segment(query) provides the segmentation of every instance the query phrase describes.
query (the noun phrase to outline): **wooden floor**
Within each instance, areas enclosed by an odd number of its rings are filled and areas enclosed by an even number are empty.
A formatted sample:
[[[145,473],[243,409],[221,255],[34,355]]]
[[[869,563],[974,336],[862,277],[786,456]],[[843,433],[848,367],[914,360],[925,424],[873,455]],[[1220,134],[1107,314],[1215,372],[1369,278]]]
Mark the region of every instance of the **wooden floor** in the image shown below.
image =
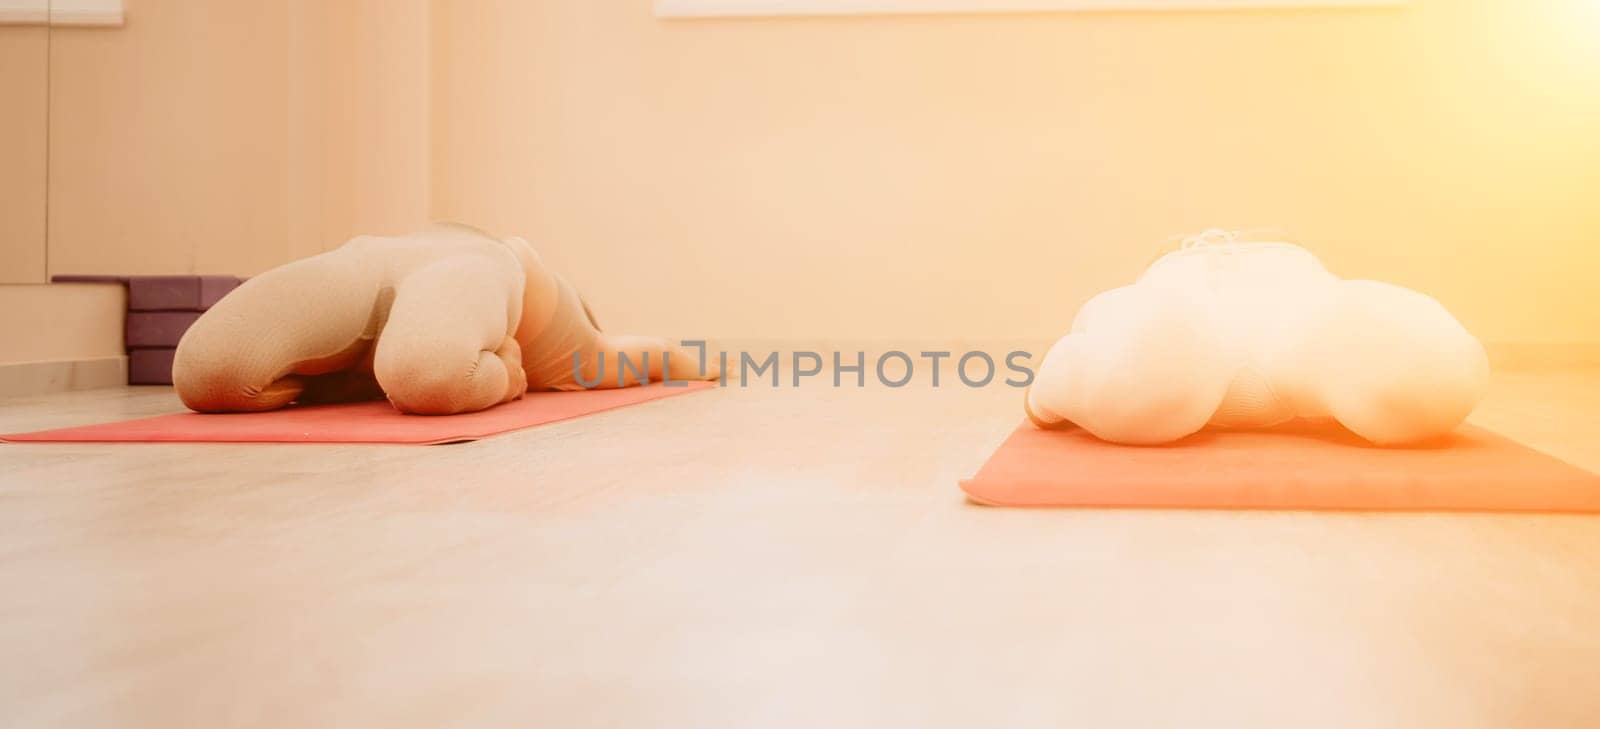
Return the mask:
[[[1002,510],[966,504],[957,487],[1020,418],[1015,390],[948,387],[724,390],[676,398],[473,443],[443,446],[0,445],[0,727],[956,727],[1591,727],[1600,725],[1600,518],[1578,516]],[[1501,375],[1475,420],[1590,469],[1600,470],[1600,374]],[[170,390],[126,388],[0,402],[0,433],[176,411]]]

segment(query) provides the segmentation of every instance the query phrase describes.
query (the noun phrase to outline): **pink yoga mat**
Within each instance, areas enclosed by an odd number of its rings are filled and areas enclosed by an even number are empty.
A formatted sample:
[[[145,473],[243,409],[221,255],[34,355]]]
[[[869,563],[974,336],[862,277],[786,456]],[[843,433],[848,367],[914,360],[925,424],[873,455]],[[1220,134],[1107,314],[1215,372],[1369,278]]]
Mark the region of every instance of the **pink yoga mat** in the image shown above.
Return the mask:
[[[1045,431],[1024,422],[961,488],[975,501],[989,505],[1018,506],[1318,510],[1600,512],[1600,477],[1486,430],[1469,426],[1426,446],[1407,448],[1375,448],[1331,422],[1304,421],[1261,432],[1203,432],[1175,444],[1153,447],[1120,446],[1102,441],[1079,429]]]
[[[523,399],[478,412],[446,416],[403,415],[385,401],[294,407],[262,413],[218,414],[179,413],[148,418],[45,431],[0,436],[0,440],[12,442],[197,442],[242,443],[355,443],[434,444],[474,440],[506,432],[706,389],[717,383],[696,381],[670,388],[659,383],[643,387],[591,391],[530,393]]]

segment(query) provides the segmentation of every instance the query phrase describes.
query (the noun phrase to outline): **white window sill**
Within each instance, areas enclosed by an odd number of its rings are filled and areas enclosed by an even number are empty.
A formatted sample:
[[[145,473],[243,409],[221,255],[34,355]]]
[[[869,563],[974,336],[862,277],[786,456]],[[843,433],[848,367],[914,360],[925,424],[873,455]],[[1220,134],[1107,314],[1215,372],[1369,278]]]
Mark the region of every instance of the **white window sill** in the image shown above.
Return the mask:
[[[0,0],[0,26],[27,25],[117,27],[123,26],[124,20],[122,0]]]
[[[704,17],[913,14],[936,13],[986,13],[1072,11],[1129,11],[1390,6],[1406,4],[1407,0],[656,0],[655,9],[657,17]]]

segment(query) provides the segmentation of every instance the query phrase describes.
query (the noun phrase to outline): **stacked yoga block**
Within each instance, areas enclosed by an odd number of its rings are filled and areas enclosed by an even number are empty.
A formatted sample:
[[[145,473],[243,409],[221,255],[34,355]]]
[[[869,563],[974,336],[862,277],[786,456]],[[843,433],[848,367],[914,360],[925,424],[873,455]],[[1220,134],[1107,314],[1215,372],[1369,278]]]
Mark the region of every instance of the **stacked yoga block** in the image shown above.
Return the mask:
[[[228,276],[151,276],[128,278],[128,308],[125,325],[125,342],[129,355],[129,385],[171,384],[173,356],[177,345],[185,331],[206,310],[239,285],[240,278]]]
[[[59,282],[121,282],[127,286],[127,310],[125,316],[125,344],[128,354],[128,385],[171,385],[173,356],[176,346],[187,329],[204,312],[242,282],[237,276],[183,276],[59,276],[52,279]]]

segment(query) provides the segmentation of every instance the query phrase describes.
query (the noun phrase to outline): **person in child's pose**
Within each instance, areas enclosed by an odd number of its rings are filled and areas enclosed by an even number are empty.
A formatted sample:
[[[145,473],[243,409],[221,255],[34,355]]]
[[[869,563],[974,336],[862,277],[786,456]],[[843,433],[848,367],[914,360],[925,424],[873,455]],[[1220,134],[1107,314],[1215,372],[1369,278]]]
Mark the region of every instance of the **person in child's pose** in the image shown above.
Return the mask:
[[[699,353],[663,338],[602,333],[574,287],[548,268],[528,243],[518,237],[500,239],[469,226],[447,223],[399,237],[359,236],[332,251],[290,263],[252,278],[208,310],[184,335],[175,353],[173,384],[187,407],[204,412],[268,411],[295,402],[333,402],[387,397],[399,411],[440,415],[476,411],[521,397],[528,390],[570,390],[619,387],[618,358],[625,355],[636,368],[643,363],[649,381],[717,378],[715,363],[702,363]],[[631,369],[625,384],[642,384]]]

